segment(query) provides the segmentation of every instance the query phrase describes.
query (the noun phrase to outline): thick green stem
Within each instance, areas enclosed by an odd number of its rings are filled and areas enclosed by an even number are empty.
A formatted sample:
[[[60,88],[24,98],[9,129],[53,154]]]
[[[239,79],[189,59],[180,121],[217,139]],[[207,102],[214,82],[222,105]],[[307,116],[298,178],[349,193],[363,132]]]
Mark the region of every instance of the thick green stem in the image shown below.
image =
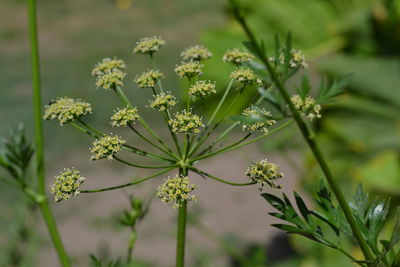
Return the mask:
[[[231,0],[232,8],[233,6],[234,15],[239,23],[242,27],[249,39],[255,49],[255,51],[267,69],[274,83],[288,105],[301,132],[303,136],[313,153],[333,192],[337,199],[352,230],[353,234],[359,245],[366,259],[370,263],[367,265],[372,265],[374,258],[370,250],[366,241],[357,225],[351,210],[348,204],[325,159],[320,149],[313,138],[313,134],[291,100],[286,88],[279,79],[275,71],[253,33],[251,31],[243,17],[240,15],[239,10],[233,0]]]
[[[177,241],[176,262],[176,267],[184,267],[185,261],[185,241],[186,235],[187,213],[187,203],[185,202],[184,201],[178,209],[177,235]],[[180,168],[179,171],[179,175],[182,176],[187,176],[189,171],[185,168]]]
[[[132,261],[132,257],[134,248],[137,238],[137,233],[135,229],[133,229],[131,235],[129,242],[128,249],[127,258],[127,262],[129,265]]]
[[[40,79],[39,53],[36,12],[36,0],[27,0],[29,27],[29,31],[31,54],[32,82],[33,88],[34,124],[35,122],[35,145],[36,149],[35,153],[36,163],[36,169],[38,192],[41,195],[45,196],[46,192],[43,145],[42,105]],[[46,198],[44,198],[39,204],[43,217],[45,221],[54,246],[58,255],[61,266],[67,267],[70,266],[70,262],[60,237],[55,221],[50,210],[48,202]]]

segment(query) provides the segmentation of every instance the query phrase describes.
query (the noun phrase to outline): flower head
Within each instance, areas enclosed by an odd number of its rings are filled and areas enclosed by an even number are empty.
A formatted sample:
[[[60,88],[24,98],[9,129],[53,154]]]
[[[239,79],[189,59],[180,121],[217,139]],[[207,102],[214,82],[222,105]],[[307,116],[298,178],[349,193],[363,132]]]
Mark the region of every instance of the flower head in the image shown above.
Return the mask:
[[[166,44],[165,40],[164,40],[160,37],[155,36],[153,37],[146,37],[139,40],[133,50],[133,53],[140,54],[152,54],[156,52],[163,46]]]
[[[259,86],[262,86],[262,80],[258,77],[256,75],[251,69],[247,68],[241,67],[232,72],[230,75],[231,78],[245,85],[251,85],[255,84]]]
[[[182,177],[176,176],[173,178],[168,178],[160,187],[159,185],[157,196],[162,202],[167,203],[173,203],[173,208],[179,208],[183,204],[191,201],[195,201],[196,199],[194,195],[190,194],[196,187],[194,184],[190,184],[189,177]]]
[[[163,111],[170,108],[171,107],[175,106],[177,103],[176,99],[173,95],[168,92],[166,93],[161,93],[157,95],[153,96],[155,97],[154,100],[150,101],[150,107],[154,109],[156,109],[160,111]]]
[[[305,60],[305,57],[301,50],[293,49],[291,49],[290,54],[289,63],[289,67],[293,69],[298,68],[307,68],[308,66]],[[283,48],[279,53],[278,58],[274,57],[269,58],[270,61],[275,63],[276,64],[285,64],[286,60],[285,55],[285,48]]]
[[[44,119],[47,120],[51,120],[58,119],[61,125],[66,123],[71,122],[87,114],[92,112],[92,109],[90,103],[79,100],[75,100],[70,98],[62,97],[57,99],[50,104],[45,106],[45,110]]]
[[[312,98],[308,96],[304,98],[298,95],[292,95],[291,100],[295,106],[298,111],[301,112],[302,115],[306,117],[311,121],[317,118],[317,119],[321,118],[320,109],[321,111],[321,107],[318,103],[317,105],[316,101]]]
[[[71,196],[75,196],[79,195],[80,191],[79,190],[79,186],[84,182],[85,178],[80,176],[80,172],[73,168],[71,169],[67,168],[57,176],[55,177],[56,181],[51,187],[51,191],[55,196],[55,201],[58,202],[62,200],[68,200]]]
[[[110,160],[112,159],[113,155],[120,151],[122,147],[125,143],[126,141],[118,136],[114,135],[115,136],[105,136],[100,139],[95,141],[93,144],[92,148],[90,148],[90,152],[93,154],[91,158],[93,160],[98,160],[106,157]]]
[[[272,188],[281,188],[281,185],[276,185],[274,181],[275,180],[279,179],[284,177],[283,173],[281,173],[280,174],[278,165],[271,163],[266,159],[258,161],[255,163],[250,165],[246,172],[246,175],[254,182],[258,183],[260,186],[260,190],[262,190],[265,186],[265,184],[269,185]]]
[[[175,71],[177,75],[181,78],[183,78],[185,77],[189,79],[193,78],[193,77],[202,75],[202,67],[205,66],[197,61],[190,61],[185,63],[186,62],[181,63],[181,65],[176,66]]]
[[[92,71],[92,75],[95,76],[100,76],[111,72],[115,70],[124,71],[126,68],[126,66],[123,60],[118,59],[114,57],[113,59],[109,58],[105,58],[101,60],[101,61],[97,63]]]
[[[185,49],[181,54],[181,57],[186,61],[199,61],[209,59],[212,55],[212,53],[205,47],[201,45],[196,45]]]
[[[228,50],[224,53],[223,57],[223,61],[226,62],[232,63],[236,65],[240,65],[247,62],[254,60],[254,56],[246,51],[235,48],[235,49]]]
[[[150,88],[155,87],[155,86],[160,79],[164,77],[164,76],[160,71],[156,70],[148,70],[148,71],[143,73],[135,78],[135,82],[138,86],[140,88]]]
[[[126,75],[126,73],[116,69],[112,71],[99,76],[97,76],[96,85],[97,88],[101,87],[107,90],[112,90],[116,88],[117,87],[123,86],[123,82],[122,82]]]
[[[263,131],[266,135],[269,131],[268,127],[269,127],[275,124],[276,122],[275,120],[271,119],[271,112],[263,108],[264,109],[256,109],[248,107],[242,113],[242,114],[245,118],[250,120],[251,121],[242,122],[242,129],[245,131],[255,132],[256,131]]]
[[[172,131],[175,133],[183,133],[188,134],[190,133],[195,134],[200,132],[199,128],[204,126],[204,125],[201,119],[202,118],[197,115],[195,115],[190,111],[183,110],[181,113],[176,113],[174,119],[170,119],[168,122],[171,127],[172,127]]]
[[[209,81],[198,81],[189,88],[189,95],[198,97],[203,98],[212,94],[215,94],[216,92],[215,85],[216,84]]]
[[[129,108],[117,109],[111,118],[111,124],[114,128],[115,126],[118,127],[125,126],[129,123],[136,121],[139,117],[138,113],[138,109],[135,107],[131,108]]]

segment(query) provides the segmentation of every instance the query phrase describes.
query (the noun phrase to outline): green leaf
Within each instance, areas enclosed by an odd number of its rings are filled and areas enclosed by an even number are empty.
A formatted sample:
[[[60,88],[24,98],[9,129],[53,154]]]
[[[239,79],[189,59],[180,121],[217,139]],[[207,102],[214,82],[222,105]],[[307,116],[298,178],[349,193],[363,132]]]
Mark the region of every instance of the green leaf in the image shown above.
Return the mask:
[[[301,213],[304,219],[308,222],[310,220],[309,216],[311,213],[311,212],[307,207],[300,195],[296,192],[294,192],[295,200],[299,210]]]
[[[272,206],[276,209],[282,212],[285,211],[285,203],[279,198],[271,194],[267,193],[264,193],[260,195]]]

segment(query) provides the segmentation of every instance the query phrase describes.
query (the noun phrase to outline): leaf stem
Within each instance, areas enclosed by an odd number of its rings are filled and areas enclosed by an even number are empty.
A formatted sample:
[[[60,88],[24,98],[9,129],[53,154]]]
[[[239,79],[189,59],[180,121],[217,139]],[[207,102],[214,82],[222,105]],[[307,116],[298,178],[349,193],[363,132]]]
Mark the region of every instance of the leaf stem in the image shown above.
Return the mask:
[[[120,158],[115,155],[114,154],[113,158],[122,163],[126,165],[139,168],[152,169],[161,169],[173,167],[179,166],[177,164],[169,165],[152,166],[148,165],[144,165],[132,163]]]
[[[317,161],[340,205],[356,239],[367,261],[369,266],[372,266],[372,262],[374,258],[369,248],[367,243],[358,227],[350,208],[326,161],[320,149],[313,138],[313,134],[291,100],[289,95],[285,87],[281,82],[263,50],[259,44],[256,38],[248,26],[245,20],[241,15],[239,9],[233,0],[229,0],[233,9],[233,13],[236,19],[243,29],[253,46],[260,59],[267,69],[272,79],[285,101],[288,105],[301,132],[303,136],[313,153]]]

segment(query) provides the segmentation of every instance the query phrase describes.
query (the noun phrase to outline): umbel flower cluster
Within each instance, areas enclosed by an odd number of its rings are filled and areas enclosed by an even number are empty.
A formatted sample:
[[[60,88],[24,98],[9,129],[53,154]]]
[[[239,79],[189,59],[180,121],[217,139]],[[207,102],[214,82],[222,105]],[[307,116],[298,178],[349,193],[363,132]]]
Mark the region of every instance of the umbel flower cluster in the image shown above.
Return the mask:
[[[85,178],[80,176],[80,172],[73,168],[71,169],[67,168],[57,176],[55,178],[55,183],[51,187],[51,191],[55,196],[55,201],[58,202],[62,200],[66,200],[71,197],[79,195],[80,191],[79,192],[79,187],[85,180]]]
[[[157,197],[164,203],[173,203],[173,208],[177,208],[181,206],[186,202],[196,201],[195,195],[190,194],[196,187],[197,185],[191,184],[188,177],[183,177],[175,176],[175,177],[167,179],[158,189]]]
[[[124,107],[114,109],[110,123],[114,127],[121,127],[129,129],[144,142],[135,142],[140,146],[146,142],[159,152],[148,152],[130,144],[121,136],[104,134],[85,122],[82,117],[92,112],[90,104],[83,101],[64,97],[56,99],[46,106],[44,118],[48,120],[58,120],[61,125],[68,123],[77,129],[96,138],[90,150],[92,160],[111,159],[133,167],[164,170],[142,180],[144,181],[175,169],[180,173],[173,178],[169,178],[159,188],[157,195],[164,203],[172,203],[175,208],[179,208],[196,199],[191,193],[197,187],[189,181],[188,174],[192,172],[228,184],[235,184],[204,172],[194,167],[198,161],[245,146],[242,142],[251,136],[260,135],[245,143],[253,143],[270,134],[277,128],[288,125],[290,121],[284,123],[275,117],[267,107],[258,107],[260,101],[241,111],[242,119],[226,129],[216,140],[207,140],[216,128],[220,126],[233,107],[237,106],[239,97],[246,88],[251,86],[267,88],[265,83],[247,64],[256,58],[246,50],[234,49],[226,51],[222,57],[223,61],[234,66],[226,90],[218,90],[215,81],[199,80],[203,72],[204,62],[213,55],[205,46],[195,45],[184,50],[181,54],[181,64],[174,69],[177,76],[190,82],[185,92],[188,100],[183,107],[179,107],[177,99],[172,92],[163,90],[161,79],[165,76],[159,69],[150,69],[136,76],[133,83],[139,88],[149,88],[153,95],[148,107],[161,113],[175,145],[174,149],[153,130],[139,114],[139,110],[125,95],[122,89],[126,66],[120,58],[106,58],[97,63],[92,71],[92,75],[96,78],[96,86],[117,94]],[[273,188],[280,188],[274,181],[283,177],[277,165],[266,160],[262,160],[250,165],[245,174],[250,178],[250,182],[241,185],[259,184],[262,189],[267,185]],[[58,176],[52,188],[57,202],[80,194],[78,188],[84,180],[75,169],[67,169]],[[140,39],[133,49],[133,53],[148,55],[153,61],[156,52],[166,43],[160,36]],[[294,95],[292,100],[297,109],[306,117],[312,120],[320,117],[320,106],[310,97],[302,97]],[[198,105],[190,106],[198,100],[202,104],[206,103],[205,99],[212,96],[218,96],[218,92],[223,95],[208,119],[198,114],[199,110]],[[247,134],[242,140],[217,150],[217,146],[238,123]],[[122,149],[151,160],[162,161],[164,165],[142,165],[116,156]],[[304,58],[298,50],[292,50],[290,67],[305,66]],[[131,184],[96,190],[81,190],[85,193],[111,190],[131,185]],[[227,99],[233,99],[231,103],[226,103]]]
[[[281,188],[281,185],[277,185],[275,184],[275,180],[280,179],[284,177],[283,173],[279,173],[279,168],[276,164],[272,163],[270,163],[267,159],[263,159],[263,160],[258,161],[253,164],[252,163],[248,169],[247,168],[246,175],[254,182],[255,182],[260,185],[260,191],[264,188],[266,184],[270,186],[272,188]]]

